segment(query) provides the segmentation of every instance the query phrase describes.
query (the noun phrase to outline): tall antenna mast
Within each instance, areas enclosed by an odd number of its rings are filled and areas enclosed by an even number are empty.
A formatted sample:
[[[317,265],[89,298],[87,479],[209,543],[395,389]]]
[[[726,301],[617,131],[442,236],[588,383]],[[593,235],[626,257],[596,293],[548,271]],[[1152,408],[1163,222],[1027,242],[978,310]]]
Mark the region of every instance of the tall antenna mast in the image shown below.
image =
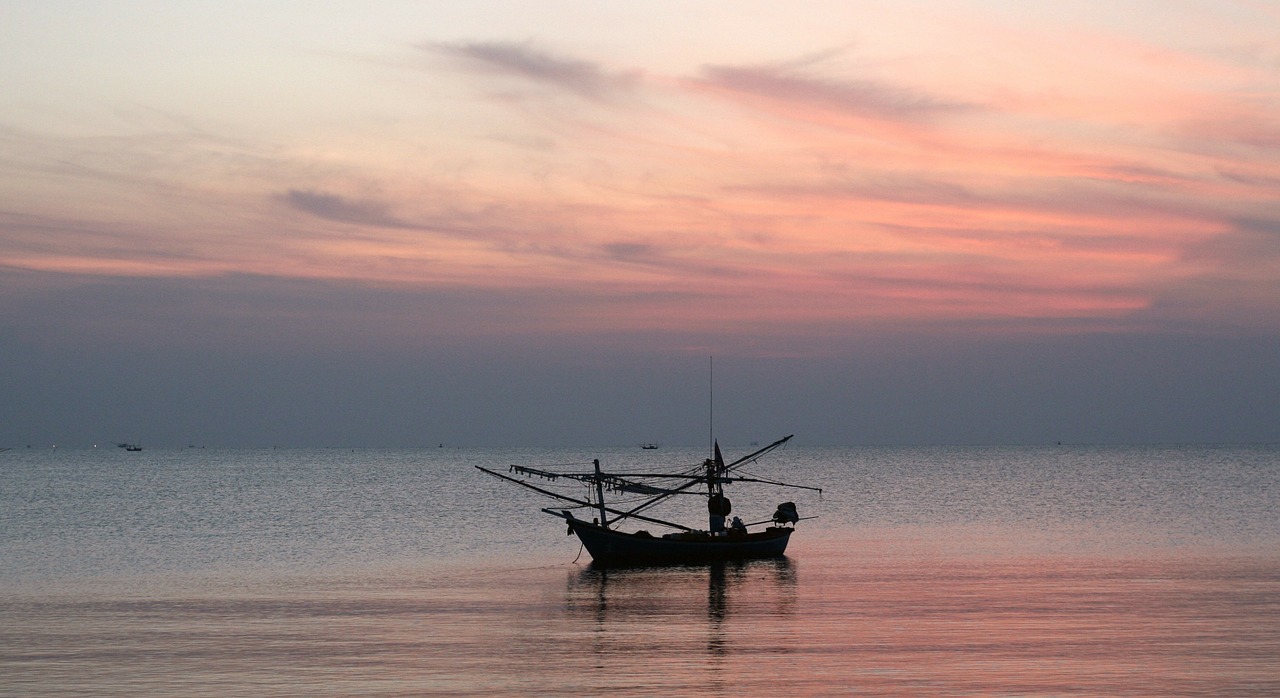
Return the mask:
[[[712,355],[709,359],[709,457],[714,459],[714,358]]]

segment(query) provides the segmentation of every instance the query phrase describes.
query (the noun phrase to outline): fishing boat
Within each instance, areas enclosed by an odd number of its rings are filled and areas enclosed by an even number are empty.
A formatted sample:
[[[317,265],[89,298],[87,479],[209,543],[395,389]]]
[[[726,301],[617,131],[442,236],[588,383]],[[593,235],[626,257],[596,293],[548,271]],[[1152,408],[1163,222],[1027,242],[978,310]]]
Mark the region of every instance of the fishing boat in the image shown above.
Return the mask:
[[[783,556],[797,522],[816,517],[800,517],[793,501],[780,504],[771,518],[747,524],[732,516],[732,504],[724,492],[724,484],[751,483],[821,492],[821,489],[745,475],[739,469],[788,442],[792,435],[726,464],[716,441],[712,456],[699,465],[672,472],[606,472],[596,459],[590,471],[565,471],[511,464],[506,474],[477,465],[477,469],[502,480],[512,482],[572,506],[547,507],[541,511],[566,521],[569,534],[577,536],[595,564],[606,566],[625,566],[683,564]],[[709,525],[705,530],[658,518],[643,512],[680,495],[706,498]],[[565,480],[586,486],[586,496],[572,496],[529,481],[532,477],[556,483]],[[645,529],[626,532],[618,527],[625,522],[653,524],[674,530],[657,536]],[[609,504],[605,493],[640,497],[639,503]],[[590,510],[592,521],[576,516],[573,509]],[[763,525],[763,530],[750,530]]]

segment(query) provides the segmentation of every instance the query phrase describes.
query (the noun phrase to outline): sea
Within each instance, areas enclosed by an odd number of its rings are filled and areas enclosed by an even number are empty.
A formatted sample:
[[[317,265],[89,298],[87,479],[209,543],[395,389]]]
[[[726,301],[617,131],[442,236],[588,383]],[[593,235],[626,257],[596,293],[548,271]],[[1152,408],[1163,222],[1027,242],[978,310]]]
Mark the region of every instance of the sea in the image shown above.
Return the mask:
[[[857,447],[804,446],[799,438],[742,470],[753,477],[821,487],[820,492],[741,484],[728,486],[735,516],[767,520],[779,502],[794,501],[802,517],[784,559],[635,569],[597,569],[561,520],[540,511],[557,503],[476,470],[517,464],[548,468],[655,469],[699,464],[707,447],[336,449],[226,449],[16,448],[0,454],[0,695],[7,696],[1140,696],[1280,696],[1280,445]],[[704,527],[706,507],[683,499],[654,514]],[[721,444],[728,461],[752,447]]]

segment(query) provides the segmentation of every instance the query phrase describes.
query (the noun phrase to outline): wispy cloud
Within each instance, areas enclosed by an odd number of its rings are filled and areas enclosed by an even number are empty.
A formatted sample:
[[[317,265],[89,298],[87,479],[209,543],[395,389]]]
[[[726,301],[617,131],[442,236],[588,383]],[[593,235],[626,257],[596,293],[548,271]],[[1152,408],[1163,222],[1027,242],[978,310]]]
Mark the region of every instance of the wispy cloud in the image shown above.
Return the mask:
[[[422,49],[460,59],[470,66],[497,74],[512,76],[533,83],[593,99],[602,99],[614,96],[634,86],[638,78],[635,72],[610,72],[599,64],[580,59],[562,56],[540,49],[529,43],[495,42],[472,42],[455,44],[441,43],[423,44]]]
[[[280,197],[286,203],[293,208],[324,219],[353,224],[395,228],[416,228],[421,227],[395,217],[389,213],[389,205],[383,202],[366,199],[362,200],[351,200],[338,195],[310,190],[290,189]]]
[[[1223,178],[1232,182],[1248,186],[1275,190],[1280,188],[1280,170],[1273,174],[1269,174],[1247,171],[1243,171],[1239,169],[1220,169],[1218,173]]]
[[[1184,133],[1196,141],[1195,147],[1220,149],[1227,148],[1252,151],[1260,149],[1273,152],[1280,152],[1280,126],[1275,118],[1275,112],[1269,107],[1260,105],[1252,109],[1234,115],[1220,116],[1195,121],[1187,124]]]
[[[605,243],[602,247],[607,257],[621,261],[645,260],[652,258],[655,253],[654,245],[647,243],[625,242]]]
[[[1231,275],[1241,279],[1266,280],[1280,293],[1280,217],[1268,218],[1241,218],[1232,221],[1231,231],[1191,247],[1186,252],[1192,259],[1207,258],[1217,261],[1217,276]]]
[[[825,78],[807,74],[793,66],[750,66],[708,65],[703,68],[700,82],[704,85],[722,91],[810,108],[816,108],[876,119],[916,121],[938,115],[973,110],[977,105],[933,95],[921,90],[876,80]]]

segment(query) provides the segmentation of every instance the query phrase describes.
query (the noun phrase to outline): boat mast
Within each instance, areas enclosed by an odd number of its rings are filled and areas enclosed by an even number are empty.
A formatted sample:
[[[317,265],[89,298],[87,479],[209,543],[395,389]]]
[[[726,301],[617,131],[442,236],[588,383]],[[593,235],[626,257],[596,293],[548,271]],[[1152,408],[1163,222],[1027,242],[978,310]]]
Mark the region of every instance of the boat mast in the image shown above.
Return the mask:
[[[713,457],[707,460],[705,464],[708,493],[709,496],[723,495],[722,477],[725,473],[725,467],[723,459],[719,451],[718,444],[713,443]]]

